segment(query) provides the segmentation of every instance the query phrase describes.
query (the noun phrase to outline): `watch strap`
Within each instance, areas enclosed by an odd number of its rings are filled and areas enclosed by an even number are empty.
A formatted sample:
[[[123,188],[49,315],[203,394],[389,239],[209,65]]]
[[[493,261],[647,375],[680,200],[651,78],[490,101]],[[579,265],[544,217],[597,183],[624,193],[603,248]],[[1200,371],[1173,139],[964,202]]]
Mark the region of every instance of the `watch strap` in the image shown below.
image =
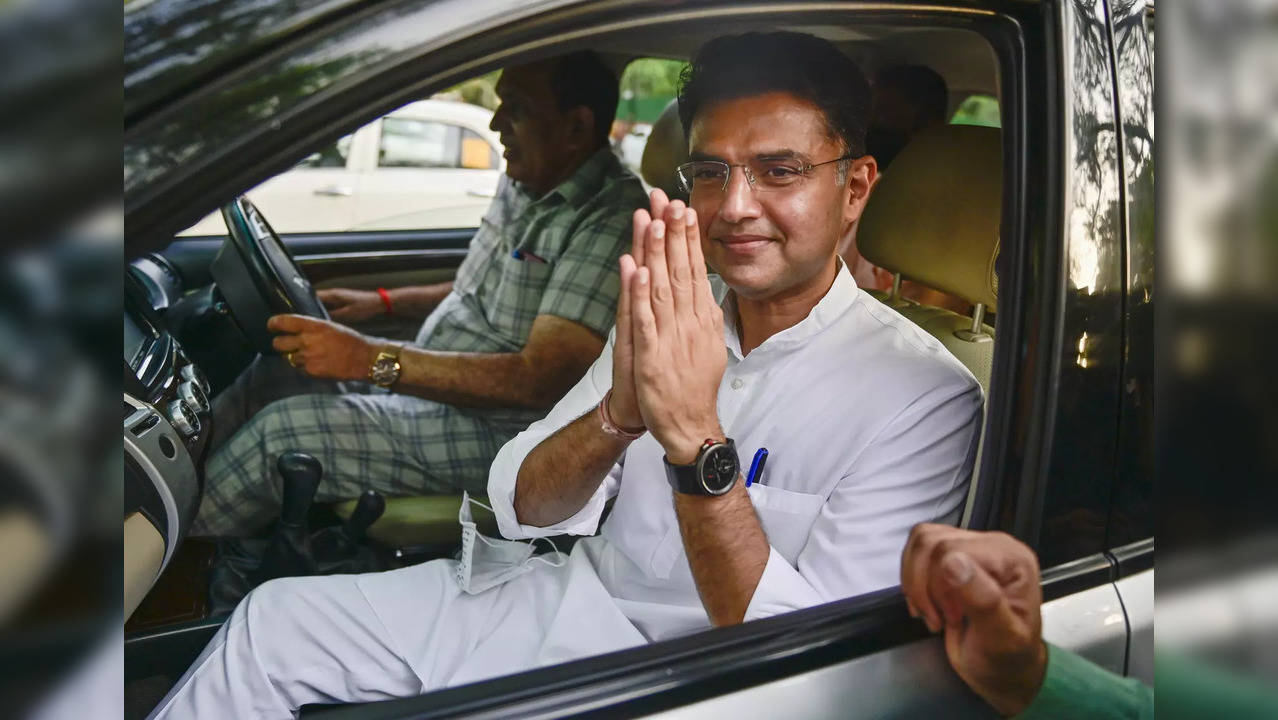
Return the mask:
[[[710,450],[719,446],[725,446],[735,454],[736,450],[734,441],[730,438],[719,441],[712,438],[705,440],[692,464],[684,465],[671,464],[667,456],[663,456],[663,462],[668,481],[674,491],[686,494],[707,496],[716,494],[708,491],[702,480],[699,469],[702,465],[702,461]],[[727,492],[735,481],[735,476],[723,492]]]

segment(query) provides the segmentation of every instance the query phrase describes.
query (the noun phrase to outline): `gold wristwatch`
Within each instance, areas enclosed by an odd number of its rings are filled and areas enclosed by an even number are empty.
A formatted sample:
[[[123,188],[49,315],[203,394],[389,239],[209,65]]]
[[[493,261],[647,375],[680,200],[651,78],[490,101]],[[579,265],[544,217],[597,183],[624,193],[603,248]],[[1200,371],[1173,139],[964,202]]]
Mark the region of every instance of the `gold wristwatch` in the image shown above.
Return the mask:
[[[369,378],[372,383],[384,388],[390,388],[400,377],[402,368],[399,358],[400,347],[396,346],[390,346],[380,351],[371,365],[369,371]]]

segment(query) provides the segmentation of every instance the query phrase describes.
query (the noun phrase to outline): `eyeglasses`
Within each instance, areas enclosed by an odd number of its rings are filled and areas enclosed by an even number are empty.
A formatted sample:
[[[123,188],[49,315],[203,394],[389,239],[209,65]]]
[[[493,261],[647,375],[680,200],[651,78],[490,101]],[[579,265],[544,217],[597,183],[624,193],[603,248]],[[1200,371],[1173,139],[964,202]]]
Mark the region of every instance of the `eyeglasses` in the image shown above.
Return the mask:
[[[732,167],[741,168],[751,188],[757,191],[779,191],[800,185],[810,174],[813,169],[825,165],[851,159],[852,155],[845,155],[835,159],[815,164],[803,162],[793,159],[757,160],[742,164],[732,164],[715,160],[697,160],[680,165],[676,170],[681,187],[690,194],[698,192],[706,194],[726,191]]]

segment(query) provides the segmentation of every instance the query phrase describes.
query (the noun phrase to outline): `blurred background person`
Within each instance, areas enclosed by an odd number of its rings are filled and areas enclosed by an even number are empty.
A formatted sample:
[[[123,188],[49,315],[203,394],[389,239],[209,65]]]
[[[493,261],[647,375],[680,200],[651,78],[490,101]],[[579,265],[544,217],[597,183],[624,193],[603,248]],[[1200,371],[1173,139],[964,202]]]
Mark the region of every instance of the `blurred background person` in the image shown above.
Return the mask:
[[[940,73],[924,65],[899,65],[883,68],[874,76],[870,124],[867,136],[867,152],[876,159],[882,172],[915,135],[932,127],[946,124],[948,116],[948,88]],[[892,274],[870,262],[859,254],[855,240],[857,226],[854,224],[842,241],[840,253],[860,288],[888,291],[892,288]],[[941,307],[966,315],[971,307],[959,298],[903,280],[901,287],[901,296],[928,305]]]
[[[948,90],[945,80],[935,70],[923,65],[888,66],[874,76],[870,126],[867,135],[867,150],[876,159],[881,171],[886,171],[893,159],[911,138],[927,128],[946,123],[948,114]]]

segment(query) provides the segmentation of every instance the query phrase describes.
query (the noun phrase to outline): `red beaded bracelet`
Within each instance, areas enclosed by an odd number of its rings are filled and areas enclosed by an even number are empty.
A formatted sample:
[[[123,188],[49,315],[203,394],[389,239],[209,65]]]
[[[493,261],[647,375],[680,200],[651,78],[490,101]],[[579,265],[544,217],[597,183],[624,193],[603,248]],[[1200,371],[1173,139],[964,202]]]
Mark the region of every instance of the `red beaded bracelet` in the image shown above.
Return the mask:
[[[389,293],[385,288],[379,287],[377,291],[385,308],[385,315],[393,315],[393,308],[391,299]]]

